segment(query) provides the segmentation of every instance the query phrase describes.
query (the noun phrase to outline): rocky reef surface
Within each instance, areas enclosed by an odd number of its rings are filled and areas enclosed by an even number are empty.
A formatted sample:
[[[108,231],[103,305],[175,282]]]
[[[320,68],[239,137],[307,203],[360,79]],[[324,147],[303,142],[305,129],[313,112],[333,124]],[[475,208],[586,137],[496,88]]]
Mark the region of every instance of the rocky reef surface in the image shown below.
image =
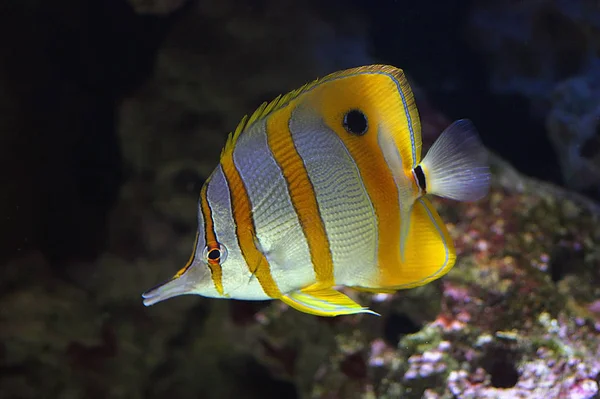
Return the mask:
[[[454,269],[439,282],[393,295],[357,295],[359,300],[382,314],[381,318],[362,316],[326,321],[308,318],[277,305],[257,313],[260,325],[251,327],[269,346],[257,349],[278,370],[285,370],[283,360],[293,359],[304,366],[289,375],[306,397],[323,398],[597,398],[600,367],[600,325],[598,291],[600,256],[597,205],[541,183],[523,178],[503,162],[496,160],[494,185],[490,197],[476,204],[457,204],[444,201],[435,201],[456,240],[460,258]],[[323,350],[324,335],[328,337],[327,351]]]
[[[498,0],[477,1],[471,11],[470,24],[472,42],[486,58],[491,75],[491,89],[497,93],[516,93],[527,99],[533,114],[546,121],[548,135],[559,158],[564,181],[567,186],[587,192],[600,199],[600,9],[596,1],[586,0],[550,0],[546,1],[528,0],[515,2]]]
[[[152,78],[119,105],[118,136],[124,164],[124,183],[107,221],[108,241],[97,260],[71,260],[58,267],[40,251],[28,250],[10,258],[0,269],[0,398],[284,398],[346,399],[361,398],[600,398],[600,208],[585,197],[524,176],[493,155],[493,188],[487,199],[471,204],[434,200],[456,243],[460,260],[447,276],[426,286],[392,295],[347,292],[383,316],[366,315],[322,319],[297,312],[278,302],[243,302],[181,296],[146,309],[141,302],[141,292],[176,272],[189,257],[196,225],[196,200],[201,184],[216,163],[227,132],[260,102],[329,71],[374,61],[367,52],[360,15],[313,14],[310,8],[288,1],[241,9],[225,1],[208,6],[204,1],[189,9],[162,44]],[[449,123],[415,87],[428,143]],[[131,1],[139,12],[167,13],[183,5],[183,1]],[[266,62],[274,46],[287,50],[275,63]],[[276,26],[292,7],[295,17],[284,30]]]

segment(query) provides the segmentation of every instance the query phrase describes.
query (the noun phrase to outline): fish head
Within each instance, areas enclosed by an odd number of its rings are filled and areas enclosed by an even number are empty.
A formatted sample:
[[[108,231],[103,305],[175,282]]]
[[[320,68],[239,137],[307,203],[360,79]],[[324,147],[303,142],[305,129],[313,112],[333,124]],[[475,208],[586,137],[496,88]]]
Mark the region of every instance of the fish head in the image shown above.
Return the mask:
[[[222,266],[228,257],[228,253],[226,243],[221,243],[217,241],[214,219],[220,219],[218,214],[223,213],[224,209],[219,200],[209,206],[207,196],[207,184],[205,184],[200,194],[198,210],[197,232],[193,252],[185,266],[178,271],[171,279],[158,285],[142,294],[144,305],[149,306],[174,297],[184,295],[198,295],[217,298],[228,297],[223,293]],[[229,228],[218,230],[229,233],[218,237],[229,241],[235,238],[235,230],[233,226],[224,226]],[[229,259],[228,264],[235,263],[235,259]]]
[[[144,306],[150,306],[162,301],[178,296],[185,295],[199,295],[207,297],[223,297],[222,287],[216,282],[220,280],[221,270],[221,263],[226,259],[227,255],[225,247],[221,244],[214,242],[205,243],[204,226],[200,224],[198,230],[194,250],[186,265],[182,268],[170,279],[150,289],[142,294]]]

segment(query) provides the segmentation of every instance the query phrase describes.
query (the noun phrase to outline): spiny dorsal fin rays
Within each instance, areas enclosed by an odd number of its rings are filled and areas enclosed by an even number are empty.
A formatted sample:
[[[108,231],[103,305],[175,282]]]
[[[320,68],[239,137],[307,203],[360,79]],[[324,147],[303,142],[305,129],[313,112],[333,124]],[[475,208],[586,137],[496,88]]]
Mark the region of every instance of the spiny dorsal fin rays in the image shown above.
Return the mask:
[[[232,151],[235,144],[240,135],[258,121],[272,113],[284,107],[302,94],[312,89],[322,83],[355,73],[383,71],[396,74],[401,72],[401,79],[400,79],[402,90],[410,94],[408,108],[414,107],[414,100],[406,79],[400,69],[385,65],[369,65],[341,71],[335,72],[318,79],[316,79],[284,95],[279,95],[272,101],[262,103],[248,118],[248,115],[244,116],[237,126],[234,132],[230,133],[221,154],[228,151]]]
[[[281,108],[286,105],[309,87],[312,87],[321,80],[315,80],[315,81],[307,84],[298,89],[284,95],[278,95],[273,101],[262,103],[250,116],[246,115],[244,116],[237,126],[234,132],[229,134],[227,141],[222,151],[221,156],[224,152],[233,150],[235,144],[241,133],[250,127],[255,123],[276,110]]]

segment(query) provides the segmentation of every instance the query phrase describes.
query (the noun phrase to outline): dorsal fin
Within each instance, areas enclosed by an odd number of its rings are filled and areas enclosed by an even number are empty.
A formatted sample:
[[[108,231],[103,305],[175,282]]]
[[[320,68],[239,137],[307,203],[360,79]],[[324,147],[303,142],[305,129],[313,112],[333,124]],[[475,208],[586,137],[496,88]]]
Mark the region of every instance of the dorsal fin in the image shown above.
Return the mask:
[[[284,95],[279,95],[272,101],[262,103],[249,117],[246,114],[241,120],[234,131],[228,135],[227,141],[221,153],[232,150],[237,140],[241,134],[255,123],[275,111],[282,108],[298,96],[314,87],[330,76],[326,77],[321,79],[317,79],[312,82],[306,84],[299,88]]]
[[[265,102],[258,107],[250,116],[245,115],[239,123],[234,131],[229,134],[225,145],[221,153],[221,157],[226,151],[232,151],[239,136],[257,122],[268,116],[270,114],[286,106],[292,101],[317,86],[325,82],[346,76],[364,72],[388,72],[398,76],[403,88],[408,85],[404,76],[401,70],[389,65],[368,65],[335,72],[318,79],[316,79],[284,95],[280,95],[270,102]],[[412,101],[412,92],[410,98]],[[408,88],[409,93],[411,88]]]

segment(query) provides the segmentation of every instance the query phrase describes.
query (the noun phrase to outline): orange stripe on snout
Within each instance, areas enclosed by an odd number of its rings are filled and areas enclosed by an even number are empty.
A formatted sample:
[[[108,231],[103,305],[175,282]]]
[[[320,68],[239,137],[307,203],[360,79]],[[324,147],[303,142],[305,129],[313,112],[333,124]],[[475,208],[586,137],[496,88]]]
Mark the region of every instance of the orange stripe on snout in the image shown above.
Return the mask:
[[[264,292],[271,298],[280,298],[282,295],[271,273],[270,266],[264,255],[256,246],[256,232],[252,215],[252,210],[250,200],[247,191],[240,174],[235,165],[233,159],[233,148],[224,152],[221,159],[221,164],[226,181],[230,191],[232,213],[236,227],[236,233],[241,251],[252,275],[256,276]]]
[[[207,194],[208,180],[203,186],[201,190],[199,199],[200,203],[200,210],[202,213],[204,223],[203,230],[205,233],[205,241],[208,247],[214,246],[218,246],[216,239],[216,235],[214,228],[211,210],[207,200]],[[220,295],[224,295],[222,280],[222,266],[217,262],[207,262],[211,273],[212,280],[216,290]],[[182,276],[192,265],[198,250],[197,246],[198,246],[199,233],[197,232],[195,238],[193,251],[186,265],[175,274],[172,279],[176,279]]]
[[[328,238],[316,199],[314,188],[310,180],[302,159],[296,149],[288,125],[292,107],[288,107],[273,115],[267,123],[268,144],[275,160],[281,169],[287,184],[291,200],[297,215],[309,248],[311,259],[318,284],[329,286],[334,285],[334,276],[333,261]]]

